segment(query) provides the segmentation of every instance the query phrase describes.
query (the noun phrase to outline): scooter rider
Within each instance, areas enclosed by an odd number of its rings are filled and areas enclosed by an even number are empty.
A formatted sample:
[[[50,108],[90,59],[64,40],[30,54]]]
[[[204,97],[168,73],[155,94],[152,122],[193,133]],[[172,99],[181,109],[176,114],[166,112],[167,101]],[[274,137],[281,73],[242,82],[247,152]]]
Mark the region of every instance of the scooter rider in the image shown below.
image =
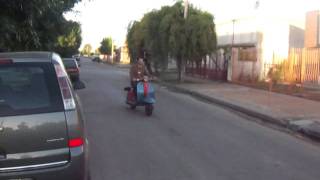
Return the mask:
[[[134,89],[135,94],[137,94],[137,85],[138,81],[143,80],[145,75],[149,76],[149,73],[146,67],[142,58],[140,58],[131,66],[130,71],[130,75],[131,85]]]

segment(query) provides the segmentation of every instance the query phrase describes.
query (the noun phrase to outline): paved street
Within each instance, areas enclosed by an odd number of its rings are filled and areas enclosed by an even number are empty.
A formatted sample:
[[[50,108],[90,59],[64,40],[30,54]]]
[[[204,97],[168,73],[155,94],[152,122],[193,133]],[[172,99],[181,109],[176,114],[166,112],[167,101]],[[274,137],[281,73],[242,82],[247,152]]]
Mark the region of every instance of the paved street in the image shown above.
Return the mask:
[[[185,95],[174,93],[157,86],[157,101],[153,117],[146,117],[142,108],[132,111],[125,104],[125,93],[122,88],[129,83],[127,70],[106,65],[82,61],[81,78],[88,88],[78,92],[84,107],[84,111],[88,126],[90,144],[91,168],[93,180],[279,180],[320,180],[320,148],[309,143],[286,134],[245,119],[241,116],[217,106],[204,103]]]

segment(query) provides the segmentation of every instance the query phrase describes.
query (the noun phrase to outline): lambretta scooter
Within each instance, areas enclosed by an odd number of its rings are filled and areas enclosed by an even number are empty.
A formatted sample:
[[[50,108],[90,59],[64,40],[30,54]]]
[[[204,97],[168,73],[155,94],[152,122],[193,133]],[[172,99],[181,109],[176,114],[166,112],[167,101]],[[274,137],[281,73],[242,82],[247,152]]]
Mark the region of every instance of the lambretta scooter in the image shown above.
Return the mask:
[[[138,106],[144,106],[145,108],[145,112],[147,116],[151,116],[153,112],[154,106],[152,105],[156,102],[155,97],[155,93],[153,85],[150,83],[147,77],[143,77],[145,78],[142,80],[136,80],[137,82],[136,88],[137,94],[135,94],[134,89],[133,87],[127,87],[123,89],[126,91],[127,91],[127,97],[126,102],[130,107],[130,108],[134,110]]]

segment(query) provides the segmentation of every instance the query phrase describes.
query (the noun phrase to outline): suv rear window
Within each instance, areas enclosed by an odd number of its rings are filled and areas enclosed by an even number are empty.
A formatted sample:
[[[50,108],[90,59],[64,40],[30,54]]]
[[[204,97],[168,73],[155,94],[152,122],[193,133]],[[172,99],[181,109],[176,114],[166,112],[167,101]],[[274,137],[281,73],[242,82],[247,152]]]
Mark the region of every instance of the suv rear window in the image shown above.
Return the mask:
[[[52,112],[63,111],[63,104],[61,94],[56,75],[53,65],[49,63],[13,63],[15,64],[0,65],[0,116],[4,116],[21,115],[30,114],[45,113]]]

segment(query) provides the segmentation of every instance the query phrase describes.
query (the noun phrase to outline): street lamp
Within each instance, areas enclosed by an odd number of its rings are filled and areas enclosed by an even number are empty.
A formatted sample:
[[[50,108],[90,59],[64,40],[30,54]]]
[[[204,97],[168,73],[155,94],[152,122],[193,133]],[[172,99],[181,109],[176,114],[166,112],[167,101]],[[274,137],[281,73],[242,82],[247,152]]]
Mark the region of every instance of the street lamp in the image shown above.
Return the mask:
[[[233,19],[232,21],[233,31],[232,40],[232,44],[231,48],[233,48],[234,44],[235,32],[234,33],[235,29],[235,25],[236,19]]]
[[[234,56],[233,50],[235,38],[235,25],[236,19],[234,19],[232,20],[233,32],[232,37],[231,52],[231,59],[233,62]]]
[[[228,70],[227,79],[228,81],[232,81],[232,64],[234,59],[234,55],[233,50],[235,38],[235,25],[236,19],[233,19],[232,22],[233,29],[232,36],[231,51],[231,57],[232,58],[228,59]]]

